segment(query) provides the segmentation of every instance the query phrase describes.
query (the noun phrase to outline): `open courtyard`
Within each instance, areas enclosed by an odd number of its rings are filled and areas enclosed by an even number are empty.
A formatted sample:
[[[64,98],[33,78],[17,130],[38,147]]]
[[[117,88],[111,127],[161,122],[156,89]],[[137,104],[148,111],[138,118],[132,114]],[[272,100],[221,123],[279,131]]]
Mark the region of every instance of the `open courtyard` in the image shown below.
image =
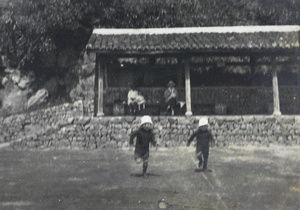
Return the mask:
[[[0,199],[0,209],[8,210],[43,209],[61,209],[65,210],[82,209],[201,209],[291,209],[299,210],[300,206],[300,170],[299,166],[300,146],[273,146],[268,147],[252,146],[238,147],[234,146],[211,148],[208,164],[209,170],[204,172],[196,168],[196,163],[193,157],[194,147],[184,147],[151,149],[148,170],[148,179],[141,176],[142,166],[135,163],[133,157],[133,150],[127,149],[69,150],[13,150],[2,149],[0,153],[0,184],[1,188]]]

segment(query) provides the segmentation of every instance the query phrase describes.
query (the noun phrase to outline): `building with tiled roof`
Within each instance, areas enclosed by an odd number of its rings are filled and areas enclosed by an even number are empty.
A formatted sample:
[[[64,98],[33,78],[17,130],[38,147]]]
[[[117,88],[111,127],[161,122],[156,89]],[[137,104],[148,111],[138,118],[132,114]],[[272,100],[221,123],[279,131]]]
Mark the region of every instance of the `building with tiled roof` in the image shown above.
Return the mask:
[[[220,27],[203,27],[181,28],[160,28],[138,29],[94,29],[86,48],[88,52],[97,54],[96,75],[98,79],[96,86],[96,112],[99,116],[103,114],[103,91],[108,69],[106,63],[115,58],[126,57],[140,57],[171,56],[182,58],[182,63],[184,67],[185,95],[185,99],[187,110],[185,115],[192,115],[191,104],[190,61],[193,56],[206,56],[211,55],[228,56],[245,55],[249,57],[247,65],[250,66],[251,72],[254,72],[254,67],[258,61],[266,56],[270,57],[268,64],[272,66],[276,62],[276,56],[292,56],[298,63],[300,58],[299,49],[299,38],[300,26],[296,25],[290,26],[242,26]],[[272,75],[274,114],[281,114],[280,110],[277,73],[276,68],[272,68]],[[286,65],[283,61],[280,65]],[[221,66],[225,64],[217,63]]]
[[[253,51],[251,52],[260,51],[288,51],[299,48],[299,36],[300,26],[236,26],[234,27],[201,27],[191,28],[137,29],[94,29],[87,46],[87,50],[96,52],[102,54],[118,53],[123,54],[167,54],[190,53],[213,53],[222,51],[224,52]]]

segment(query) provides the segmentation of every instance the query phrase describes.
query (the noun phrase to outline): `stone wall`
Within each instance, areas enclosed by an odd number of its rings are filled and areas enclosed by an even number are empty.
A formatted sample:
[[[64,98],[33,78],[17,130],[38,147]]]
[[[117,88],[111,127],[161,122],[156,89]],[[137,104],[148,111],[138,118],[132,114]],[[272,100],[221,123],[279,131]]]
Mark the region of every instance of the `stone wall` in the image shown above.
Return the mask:
[[[0,144],[9,143],[10,148],[17,149],[94,149],[106,147],[124,147],[128,146],[129,136],[131,132],[139,127],[140,117],[129,116],[115,117],[99,117],[85,116],[85,109],[89,109],[80,100],[72,104],[68,103],[47,109],[15,115],[0,119],[1,126],[0,131]],[[215,137],[218,146],[224,146],[233,144],[238,145],[247,145],[251,144],[264,145],[274,144],[285,145],[293,145],[300,144],[300,115],[281,116],[255,115],[257,116],[209,116],[209,128]],[[187,117],[183,116],[177,117],[157,116],[153,118],[156,137],[161,146],[165,147],[184,146],[187,139],[196,128],[200,116]]]

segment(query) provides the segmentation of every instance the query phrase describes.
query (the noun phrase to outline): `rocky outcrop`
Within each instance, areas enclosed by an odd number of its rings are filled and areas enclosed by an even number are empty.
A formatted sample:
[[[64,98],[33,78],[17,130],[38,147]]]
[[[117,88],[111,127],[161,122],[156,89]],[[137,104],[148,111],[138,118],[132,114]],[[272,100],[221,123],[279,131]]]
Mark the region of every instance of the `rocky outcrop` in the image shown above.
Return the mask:
[[[23,112],[26,108],[25,103],[26,105],[27,100],[27,96],[31,91],[30,89],[22,90],[15,84],[13,82],[11,79],[7,79],[7,81],[5,81],[5,88],[1,90],[0,91],[0,101],[2,106],[0,108],[0,116],[9,113]]]
[[[80,80],[76,86],[71,90],[69,94],[70,98],[74,101],[79,99],[80,98],[89,99],[93,99],[94,97],[94,87],[95,79],[94,75],[95,71],[95,62],[96,60],[95,53],[85,53],[82,60],[80,65],[79,76],[79,80]]]
[[[59,100],[64,102],[69,100],[68,93],[70,92],[71,88],[75,86],[78,81],[74,73],[66,73],[65,77],[60,77],[54,75],[46,80],[41,79],[42,81],[35,80],[34,72],[30,72],[25,75],[22,75],[19,70],[6,68],[4,77],[0,77],[1,84],[0,85],[0,116],[10,115],[11,114],[20,113],[29,109],[35,108],[39,108],[39,106],[45,102],[49,103],[49,105],[53,103],[57,104]],[[41,88],[37,90],[33,90],[32,87],[36,88],[41,87]],[[73,96],[76,98],[78,96]]]
[[[5,71],[6,75],[2,78],[1,79],[1,83],[3,87],[0,91],[0,104],[0,116],[3,115],[24,111],[26,108],[26,103],[28,99],[28,97],[27,97],[32,91],[30,87],[30,83],[31,83],[33,79],[33,75],[29,73],[28,75],[21,75],[20,71],[19,70],[7,68]]]

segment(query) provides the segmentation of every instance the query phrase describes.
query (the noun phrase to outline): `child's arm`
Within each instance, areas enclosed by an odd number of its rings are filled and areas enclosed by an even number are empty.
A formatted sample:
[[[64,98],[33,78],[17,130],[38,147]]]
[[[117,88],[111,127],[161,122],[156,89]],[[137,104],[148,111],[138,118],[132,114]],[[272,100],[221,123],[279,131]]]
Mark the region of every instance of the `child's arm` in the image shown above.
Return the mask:
[[[133,146],[133,140],[137,135],[137,131],[133,132],[130,136],[130,138],[129,145],[132,146]]]
[[[190,144],[196,136],[197,135],[196,131],[195,133],[193,133],[190,137],[187,142],[187,146],[190,146]]]
[[[158,144],[155,139],[155,134],[153,133],[151,138],[151,142],[153,146],[158,146]]]
[[[212,134],[211,134],[210,138],[209,142],[210,140],[211,146],[215,146],[215,140]]]

